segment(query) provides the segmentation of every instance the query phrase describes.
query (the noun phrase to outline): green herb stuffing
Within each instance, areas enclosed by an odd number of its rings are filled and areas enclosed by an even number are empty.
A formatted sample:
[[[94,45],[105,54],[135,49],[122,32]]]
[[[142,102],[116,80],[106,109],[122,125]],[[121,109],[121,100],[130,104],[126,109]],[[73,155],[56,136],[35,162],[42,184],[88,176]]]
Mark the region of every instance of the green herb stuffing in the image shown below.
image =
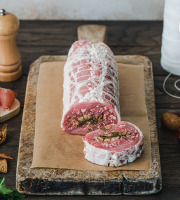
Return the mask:
[[[9,200],[21,199],[25,197],[25,195],[21,194],[15,189],[8,189],[5,184],[5,182],[4,184],[5,178],[1,179],[0,180],[0,197],[4,198],[2,200],[8,199]]]

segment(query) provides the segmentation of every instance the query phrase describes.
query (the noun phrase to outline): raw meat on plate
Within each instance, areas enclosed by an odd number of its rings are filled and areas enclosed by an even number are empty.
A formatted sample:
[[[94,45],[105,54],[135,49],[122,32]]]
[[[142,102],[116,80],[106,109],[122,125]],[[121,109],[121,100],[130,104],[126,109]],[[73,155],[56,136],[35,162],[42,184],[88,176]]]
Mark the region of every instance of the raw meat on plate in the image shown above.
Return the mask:
[[[69,133],[74,134],[84,135],[89,132],[97,129],[108,124],[116,123],[120,121],[119,91],[118,71],[114,57],[113,53],[107,45],[103,43],[92,44],[84,40],[80,40],[73,43],[73,44],[69,51],[68,56],[64,69],[63,102],[63,114],[61,124],[62,130]]]
[[[140,157],[142,152],[144,148],[143,135],[139,128],[131,123],[122,121],[117,124],[114,124],[108,125],[100,129],[91,132],[87,134],[82,139],[85,145],[84,150],[85,158],[89,161],[96,164],[100,165],[109,166],[113,166],[117,167],[134,161],[136,158]]]
[[[2,108],[9,109],[13,103],[17,95],[14,91],[9,89],[3,88],[0,87],[0,105]]]

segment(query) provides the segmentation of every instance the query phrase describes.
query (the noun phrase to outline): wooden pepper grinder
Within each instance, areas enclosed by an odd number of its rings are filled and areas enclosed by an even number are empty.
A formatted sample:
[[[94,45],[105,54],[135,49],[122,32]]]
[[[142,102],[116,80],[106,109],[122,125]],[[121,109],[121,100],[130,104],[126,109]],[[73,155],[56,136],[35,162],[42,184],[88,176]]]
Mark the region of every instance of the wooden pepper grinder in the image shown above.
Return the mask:
[[[16,38],[19,27],[19,21],[17,17],[11,13],[7,12],[3,9],[1,9],[0,12],[0,81],[4,82],[8,82],[13,81],[17,79],[21,76],[22,72],[21,60],[19,52],[16,45]]]

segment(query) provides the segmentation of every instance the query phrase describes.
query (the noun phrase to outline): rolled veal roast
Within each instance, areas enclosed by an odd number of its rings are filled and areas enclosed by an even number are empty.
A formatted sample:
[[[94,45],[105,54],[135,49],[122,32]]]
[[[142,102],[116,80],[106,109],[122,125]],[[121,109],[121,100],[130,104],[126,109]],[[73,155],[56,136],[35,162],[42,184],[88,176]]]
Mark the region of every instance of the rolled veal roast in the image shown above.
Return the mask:
[[[131,123],[122,121],[117,124],[114,124],[108,125],[100,129],[91,132],[87,134],[82,139],[85,145],[84,150],[85,158],[89,161],[96,164],[107,166],[115,166],[115,167],[123,165],[133,161],[140,156],[144,148],[143,135],[139,128]]]
[[[69,133],[74,134],[84,135],[89,132],[105,126],[109,124],[117,124],[120,120],[119,92],[118,71],[114,57],[113,53],[107,45],[103,43],[92,44],[84,40],[80,40],[73,43],[73,44],[69,51],[68,56],[64,69],[63,101],[63,114],[61,124],[62,130]]]

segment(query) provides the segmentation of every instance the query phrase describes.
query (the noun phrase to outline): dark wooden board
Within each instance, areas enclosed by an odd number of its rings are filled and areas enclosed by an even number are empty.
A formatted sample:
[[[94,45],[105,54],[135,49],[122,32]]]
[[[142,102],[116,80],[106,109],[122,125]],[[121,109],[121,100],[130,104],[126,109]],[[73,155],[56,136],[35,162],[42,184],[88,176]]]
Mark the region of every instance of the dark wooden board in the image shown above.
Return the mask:
[[[150,61],[147,57],[139,56],[115,56],[117,62],[131,64],[140,64],[144,66],[146,103],[150,128],[151,147],[152,155],[151,167],[149,171],[122,171],[101,172],[58,169],[38,168],[30,169],[33,153],[33,139],[35,131],[36,94],[37,83],[39,71],[39,67],[42,62],[53,61],[66,60],[66,56],[42,56],[32,64],[28,79],[23,117],[21,131],[19,150],[16,179],[17,183],[16,184],[18,191],[28,194],[46,194],[69,195],[122,195],[120,194],[129,195],[139,195],[156,193],[161,190],[162,185],[159,152],[156,124],[154,98],[154,91],[152,75],[152,65]]]

